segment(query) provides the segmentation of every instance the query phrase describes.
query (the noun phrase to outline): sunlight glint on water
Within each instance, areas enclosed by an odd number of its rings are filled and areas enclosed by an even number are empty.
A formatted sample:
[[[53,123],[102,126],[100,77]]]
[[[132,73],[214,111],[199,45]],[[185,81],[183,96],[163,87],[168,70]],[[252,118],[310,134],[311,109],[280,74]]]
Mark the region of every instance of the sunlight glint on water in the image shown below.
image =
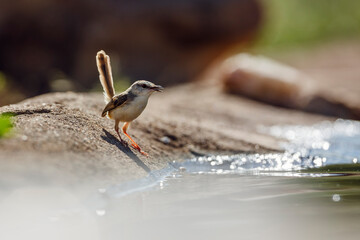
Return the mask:
[[[182,167],[193,173],[201,172],[221,174],[236,173],[248,173],[257,174],[267,172],[282,172],[287,175],[290,174],[285,172],[322,167],[335,164],[356,164],[359,157],[360,159],[360,123],[355,121],[337,120],[335,123],[325,122],[312,126],[274,126],[270,128],[262,127],[258,129],[263,133],[267,133],[276,137],[284,139],[282,145],[285,149],[285,153],[255,154],[243,154],[227,156],[208,156],[192,159],[183,163],[176,163],[173,165],[178,168]],[[294,173],[289,175],[295,176]]]

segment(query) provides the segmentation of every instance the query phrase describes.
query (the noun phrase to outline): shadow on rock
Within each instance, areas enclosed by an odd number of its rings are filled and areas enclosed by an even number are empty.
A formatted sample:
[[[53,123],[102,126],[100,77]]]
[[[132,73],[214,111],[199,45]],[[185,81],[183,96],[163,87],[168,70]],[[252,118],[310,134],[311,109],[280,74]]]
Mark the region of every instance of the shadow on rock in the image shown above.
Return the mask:
[[[145,171],[148,173],[152,170],[135,154],[132,151],[129,147],[124,145],[113,135],[107,131],[108,130],[103,129],[105,135],[101,136],[102,139],[111,144],[116,146],[120,150],[122,151],[130,158],[140,167]]]

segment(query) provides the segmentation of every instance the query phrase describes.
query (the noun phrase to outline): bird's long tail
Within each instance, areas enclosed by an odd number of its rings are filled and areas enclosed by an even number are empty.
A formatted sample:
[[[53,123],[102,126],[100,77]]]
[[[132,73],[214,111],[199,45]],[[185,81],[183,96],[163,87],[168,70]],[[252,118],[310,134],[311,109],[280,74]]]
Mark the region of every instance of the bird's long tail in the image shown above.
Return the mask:
[[[104,91],[104,99],[106,103],[110,102],[110,101],[115,94],[115,92],[113,84],[112,72],[111,68],[110,57],[102,50],[97,53],[96,59],[97,67],[98,68],[100,81]]]

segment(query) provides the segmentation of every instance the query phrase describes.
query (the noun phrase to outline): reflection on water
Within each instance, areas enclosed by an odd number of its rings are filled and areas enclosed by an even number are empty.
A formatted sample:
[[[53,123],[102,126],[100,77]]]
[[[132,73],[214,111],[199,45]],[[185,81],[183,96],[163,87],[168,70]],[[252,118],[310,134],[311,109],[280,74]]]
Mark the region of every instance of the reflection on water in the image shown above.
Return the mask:
[[[149,173],[148,177],[130,182],[103,187],[93,192],[46,186],[27,187],[0,194],[0,239],[22,239],[31,237],[39,239],[278,239],[356,239],[360,233],[358,226],[360,217],[360,163],[360,123],[340,120],[333,123],[326,122],[311,127],[299,126],[276,126],[269,128],[261,128],[261,131],[283,139],[285,153],[281,153],[222,156],[206,156],[182,162],[173,162],[167,168]]]
[[[354,239],[360,232],[358,228],[360,213],[360,190],[359,186],[360,180],[357,176],[349,177],[298,178],[240,175],[191,174],[184,173],[174,178],[170,177],[166,180],[164,188],[159,187],[152,191],[137,194],[112,202],[108,209],[109,214],[103,220],[103,226],[109,240],[120,236],[124,239],[143,239],[149,237],[159,239],[283,239]]]

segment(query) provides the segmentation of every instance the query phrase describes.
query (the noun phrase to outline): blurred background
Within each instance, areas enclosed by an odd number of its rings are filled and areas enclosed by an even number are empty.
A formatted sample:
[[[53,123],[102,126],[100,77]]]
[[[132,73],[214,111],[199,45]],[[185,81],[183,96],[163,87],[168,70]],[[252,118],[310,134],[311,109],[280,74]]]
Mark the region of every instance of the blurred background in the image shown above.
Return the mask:
[[[229,0],[155,0],[151,1],[109,0],[79,0],[75,1],[53,0],[26,0],[10,1],[0,0],[0,106],[19,101],[27,97],[54,91],[93,91],[101,89],[95,64],[95,53],[102,48],[111,56],[113,72],[117,90],[123,89],[136,79],[145,79],[167,86],[196,80],[214,61],[244,50],[281,58],[284,53],[305,51],[336,41],[336,47],[331,47],[331,51],[338,53],[344,48],[350,55],[354,54],[353,46],[358,46],[357,42],[360,32],[360,2],[351,0]],[[290,62],[302,66],[295,61]]]

